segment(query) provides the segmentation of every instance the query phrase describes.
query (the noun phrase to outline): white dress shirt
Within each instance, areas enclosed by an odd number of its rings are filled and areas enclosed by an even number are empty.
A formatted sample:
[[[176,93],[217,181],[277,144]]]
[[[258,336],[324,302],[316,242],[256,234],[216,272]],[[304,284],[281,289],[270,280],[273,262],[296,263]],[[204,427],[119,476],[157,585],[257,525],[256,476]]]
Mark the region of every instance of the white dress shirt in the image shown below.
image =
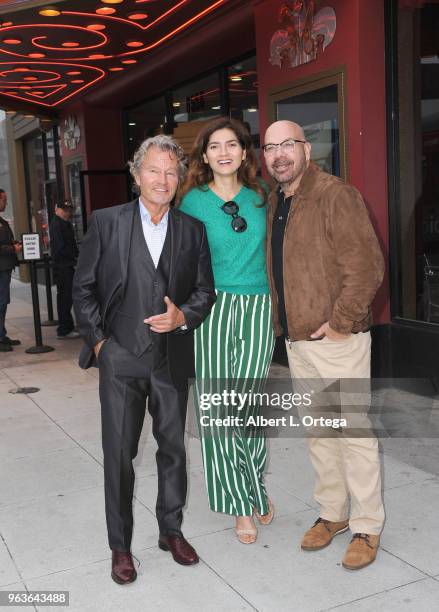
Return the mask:
[[[167,211],[158,224],[154,224],[151,219],[151,215],[142,203],[141,198],[139,198],[139,208],[141,219],[143,232],[147,247],[156,268],[157,268],[158,264],[166,237],[167,232],[169,211]]]

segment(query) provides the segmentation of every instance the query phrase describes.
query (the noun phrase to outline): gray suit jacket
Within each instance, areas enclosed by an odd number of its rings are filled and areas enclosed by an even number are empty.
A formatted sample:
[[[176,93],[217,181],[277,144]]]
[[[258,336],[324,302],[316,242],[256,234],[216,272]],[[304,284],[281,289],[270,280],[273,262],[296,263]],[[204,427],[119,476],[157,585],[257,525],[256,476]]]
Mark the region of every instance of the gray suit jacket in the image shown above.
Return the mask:
[[[127,272],[134,215],[138,212],[138,199],[127,204],[94,211],[87,233],[82,243],[73,284],[73,298],[78,330],[86,343],[78,359],[80,367],[87,368],[95,364],[93,347],[106,337],[106,324],[122,300],[127,280]],[[216,299],[210,256],[205,227],[201,222],[177,210],[171,208],[168,223],[171,227],[171,256],[168,287],[169,298],[184,312],[188,332],[175,331],[167,334],[168,367],[173,382],[179,383],[194,375],[193,331],[208,315]]]

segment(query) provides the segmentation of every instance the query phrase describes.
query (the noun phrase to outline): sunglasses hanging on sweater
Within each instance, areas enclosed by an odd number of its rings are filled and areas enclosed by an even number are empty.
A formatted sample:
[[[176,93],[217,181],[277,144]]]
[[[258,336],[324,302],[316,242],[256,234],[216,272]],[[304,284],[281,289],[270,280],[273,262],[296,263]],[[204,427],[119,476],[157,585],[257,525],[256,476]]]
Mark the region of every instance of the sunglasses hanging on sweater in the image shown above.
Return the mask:
[[[244,232],[247,228],[247,222],[242,216],[238,215],[239,207],[237,203],[233,201],[229,201],[222,204],[221,208],[225,214],[232,216],[231,226],[234,231],[238,233]]]

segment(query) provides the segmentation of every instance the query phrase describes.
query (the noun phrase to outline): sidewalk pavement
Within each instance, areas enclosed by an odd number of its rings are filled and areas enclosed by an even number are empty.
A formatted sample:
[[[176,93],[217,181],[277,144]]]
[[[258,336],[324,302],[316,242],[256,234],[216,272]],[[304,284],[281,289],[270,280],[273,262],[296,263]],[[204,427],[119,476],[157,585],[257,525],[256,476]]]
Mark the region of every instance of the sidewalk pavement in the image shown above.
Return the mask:
[[[56,340],[56,328],[43,328],[44,341],[57,349],[52,354],[28,355],[23,350],[34,343],[30,287],[14,280],[7,322],[9,335],[23,342],[13,353],[0,353],[0,590],[69,590],[71,612],[132,612],[165,609],[177,612],[200,610],[210,612],[246,610],[311,612],[333,610],[360,612],[372,610],[429,612],[439,605],[439,530],[436,523],[439,504],[439,472],[430,461],[430,472],[420,468],[419,440],[395,439],[383,453],[383,480],[387,520],[377,561],[358,573],[342,569],[341,560],[351,535],[339,535],[328,548],[311,554],[300,551],[301,535],[318,517],[312,495],[313,477],[303,439],[270,439],[267,487],[276,507],[276,518],[270,526],[260,526],[257,543],[246,547],[235,539],[232,518],[210,512],[207,504],[199,440],[187,434],[189,493],[183,528],[185,534],[200,554],[200,564],[182,568],[157,547],[157,528],[154,511],[156,491],[155,446],[149,418],[145,421],[139,454],[136,459],[135,524],[132,550],[138,562],[138,581],[122,588],[110,580],[110,557],[106,536],[97,370],[81,371],[77,365],[78,340]],[[40,389],[36,394],[23,395],[7,393],[18,386],[34,386]],[[286,369],[274,365],[273,375],[288,376]],[[43,610],[40,605],[20,609]],[[394,458],[402,452],[407,462]],[[56,605],[53,610],[67,609]]]

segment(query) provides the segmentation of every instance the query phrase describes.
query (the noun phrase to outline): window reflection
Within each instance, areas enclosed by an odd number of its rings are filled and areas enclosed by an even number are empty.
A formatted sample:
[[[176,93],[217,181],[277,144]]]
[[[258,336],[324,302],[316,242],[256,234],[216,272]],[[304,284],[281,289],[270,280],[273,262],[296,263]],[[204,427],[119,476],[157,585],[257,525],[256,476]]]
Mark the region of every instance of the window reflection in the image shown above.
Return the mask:
[[[228,91],[230,110],[230,116],[241,121],[246,124],[252,136],[255,148],[259,150],[259,130],[258,89],[256,62],[256,56],[235,63],[229,67],[227,72],[228,82]]]
[[[140,105],[126,112],[126,125],[128,145],[128,158],[131,159],[135,151],[143,140],[147,138],[166,131],[166,104],[165,97],[161,96]]]
[[[400,222],[400,247],[401,267],[400,288],[402,299],[399,315],[408,318],[439,323],[439,5],[429,2],[422,8],[400,8],[398,15],[398,38],[399,134],[400,182],[399,206]]]
[[[338,103],[338,86],[334,84],[290,97],[277,102],[277,120],[291,120],[303,126],[307,140],[312,144],[311,158],[326,172],[340,176],[340,139],[338,119],[339,114]]]
[[[221,115],[220,87],[218,73],[216,72],[201,79],[195,81],[174,90],[172,94],[173,120],[175,124],[186,123],[194,121],[204,121]]]

